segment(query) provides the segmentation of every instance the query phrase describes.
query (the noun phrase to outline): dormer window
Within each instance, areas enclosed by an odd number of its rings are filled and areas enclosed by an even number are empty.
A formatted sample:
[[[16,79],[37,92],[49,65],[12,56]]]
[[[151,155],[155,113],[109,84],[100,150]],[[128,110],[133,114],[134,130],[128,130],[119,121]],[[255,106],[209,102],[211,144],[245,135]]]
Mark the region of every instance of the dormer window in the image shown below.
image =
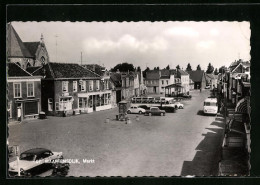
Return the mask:
[[[42,55],[41,60],[42,64],[45,64],[45,59]]]

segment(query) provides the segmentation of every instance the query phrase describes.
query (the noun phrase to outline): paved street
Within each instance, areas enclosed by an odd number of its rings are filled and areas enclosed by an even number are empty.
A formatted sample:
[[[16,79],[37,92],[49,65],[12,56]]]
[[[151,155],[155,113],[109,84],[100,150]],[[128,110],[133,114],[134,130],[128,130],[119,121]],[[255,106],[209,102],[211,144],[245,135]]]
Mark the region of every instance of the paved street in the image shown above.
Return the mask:
[[[71,164],[69,176],[153,176],[206,175],[217,175],[217,171],[219,156],[219,150],[222,143],[223,131],[223,123],[215,121],[215,116],[205,116],[201,115],[199,110],[203,109],[203,100],[209,96],[209,91],[205,90],[201,93],[197,91],[192,92],[192,100],[183,101],[185,108],[182,110],[177,110],[177,113],[167,113],[165,117],[157,116],[140,116],[140,121],[135,121],[136,115],[130,115],[132,122],[131,124],[115,120],[115,116],[118,112],[118,108],[94,113],[62,118],[60,117],[50,117],[46,120],[38,120],[28,121],[18,125],[11,125],[9,128],[9,141],[10,145],[21,145],[21,151],[36,147],[44,147],[56,151],[63,151],[64,158],[75,159],[79,159],[80,164]],[[95,163],[83,163],[82,159],[94,159]],[[110,123],[105,123],[105,118],[110,118]]]

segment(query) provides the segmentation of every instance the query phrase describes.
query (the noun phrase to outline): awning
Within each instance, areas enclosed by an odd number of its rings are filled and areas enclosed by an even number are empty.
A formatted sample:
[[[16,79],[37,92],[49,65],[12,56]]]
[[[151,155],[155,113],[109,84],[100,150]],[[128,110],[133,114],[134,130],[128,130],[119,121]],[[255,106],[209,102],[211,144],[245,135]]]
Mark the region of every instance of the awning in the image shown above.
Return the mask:
[[[240,100],[237,104],[235,110],[235,112],[246,113],[248,113],[249,110],[248,109],[250,105],[249,98],[244,98]]]

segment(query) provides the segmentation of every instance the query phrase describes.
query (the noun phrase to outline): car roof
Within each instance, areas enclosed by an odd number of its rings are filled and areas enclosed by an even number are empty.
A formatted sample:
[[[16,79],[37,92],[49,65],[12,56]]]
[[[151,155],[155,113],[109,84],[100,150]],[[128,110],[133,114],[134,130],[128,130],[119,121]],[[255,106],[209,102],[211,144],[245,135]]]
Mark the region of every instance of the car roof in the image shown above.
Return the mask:
[[[205,102],[217,102],[217,99],[215,98],[208,98],[203,101]]]
[[[34,148],[29,150],[28,150],[22,153],[23,154],[31,154],[35,155],[40,154],[46,152],[52,152],[50,150],[43,148]]]

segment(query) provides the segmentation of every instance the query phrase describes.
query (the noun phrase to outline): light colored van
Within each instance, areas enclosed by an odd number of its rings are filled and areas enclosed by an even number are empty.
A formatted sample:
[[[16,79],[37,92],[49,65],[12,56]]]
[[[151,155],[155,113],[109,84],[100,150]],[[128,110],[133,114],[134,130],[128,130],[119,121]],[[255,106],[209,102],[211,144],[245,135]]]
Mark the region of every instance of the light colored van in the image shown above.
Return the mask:
[[[217,98],[208,98],[206,99],[205,99],[203,108],[204,114],[217,114],[218,110]]]

